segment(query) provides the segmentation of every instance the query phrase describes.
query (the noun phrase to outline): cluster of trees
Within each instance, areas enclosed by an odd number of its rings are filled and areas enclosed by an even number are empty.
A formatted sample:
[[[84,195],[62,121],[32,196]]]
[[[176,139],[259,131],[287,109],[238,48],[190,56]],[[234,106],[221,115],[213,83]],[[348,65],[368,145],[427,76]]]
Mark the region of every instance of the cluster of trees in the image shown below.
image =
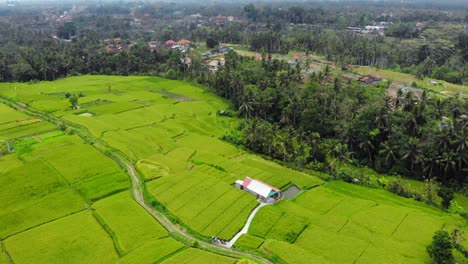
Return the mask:
[[[438,264],[452,264],[456,263],[455,259],[453,255],[453,250],[455,249],[457,250],[466,257],[468,257],[468,253],[461,244],[463,237],[463,231],[456,228],[450,234],[444,229],[439,230],[434,234],[432,243],[427,247],[427,251],[434,262]]]
[[[318,162],[338,166],[353,159],[360,164],[388,174],[400,174],[422,180],[435,178],[447,185],[458,189],[466,183],[468,162],[468,104],[465,100],[457,98],[441,98],[437,96],[430,96],[425,92],[416,95],[409,91],[405,93],[400,91],[395,99],[384,94],[389,83],[385,83],[372,87],[366,86],[356,82],[343,82],[328,66],[317,74],[312,74],[309,81],[304,84],[299,67],[292,68],[282,62],[264,58],[262,62],[253,61],[230,53],[226,58],[226,67],[213,75],[203,75],[197,81],[210,87],[217,94],[231,100],[241,115],[249,119],[243,126],[245,138],[241,140],[230,136],[233,142],[244,142],[246,146],[255,151],[286,162],[294,163],[298,166],[314,166]]]
[[[81,32],[81,36],[75,39],[70,43],[45,38],[36,40],[34,46],[24,45],[12,45],[8,44],[2,49],[0,49],[0,81],[26,81],[35,79],[40,80],[52,80],[69,75],[84,74],[113,74],[117,75],[146,74],[153,75],[166,73],[170,69],[175,69],[177,72],[182,71],[181,54],[171,49],[159,49],[154,52],[150,51],[146,43],[142,42],[137,44],[127,51],[116,54],[108,53],[100,42],[98,37],[92,32]]]
[[[407,68],[421,70],[419,74],[450,78],[465,74],[468,44],[466,32],[452,38],[456,45],[446,45],[445,37],[436,32],[422,32],[431,42],[415,48],[397,40],[388,40],[381,37],[369,38],[320,26],[307,26],[286,31],[243,32],[239,24],[230,26],[230,30],[222,29],[209,31],[195,30],[193,34],[200,34],[214,46],[221,38],[247,39],[254,50],[263,51],[262,60],[258,61],[229,52],[225,55],[226,65],[214,74],[207,72],[199,58],[194,57],[190,66],[183,63],[184,54],[171,49],[157,49],[151,52],[144,40],[125,51],[115,54],[106,52],[101,41],[103,33],[89,30],[77,29],[75,24],[66,24],[60,29],[65,36],[78,33],[71,43],[49,39],[40,31],[6,25],[0,28],[10,39],[0,39],[0,81],[52,80],[64,76],[77,74],[158,75],[174,79],[187,79],[210,88],[215,93],[230,100],[240,115],[249,120],[242,127],[244,135],[234,134],[226,137],[253,150],[296,165],[327,169],[339,167],[344,163],[352,161],[389,174],[395,173],[420,179],[435,178],[447,185],[458,188],[466,185],[468,161],[468,139],[467,120],[468,104],[466,100],[400,92],[396,98],[390,98],[384,94],[388,84],[371,87],[352,81],[346,82],[329,67],[305,77],[300,65],[292,67],[285,62],[271,59],[267,52],[286,52],[292,49],[325,54],[328,58],[344,64],[350,63],[383,67],[398,65],[402,71]],[[256,10],[256,6],[248,6],[241,11],[252,19],[262,20],[262,11]],[[300,9],[288,8],[290,19],[301,20]],[[70,95],[72,107],[77,97]],[[454,69],[461,69],[454,76]],[[276,9],[270,12],[284,12]],[[18,34],[25,31],[31,34]]]

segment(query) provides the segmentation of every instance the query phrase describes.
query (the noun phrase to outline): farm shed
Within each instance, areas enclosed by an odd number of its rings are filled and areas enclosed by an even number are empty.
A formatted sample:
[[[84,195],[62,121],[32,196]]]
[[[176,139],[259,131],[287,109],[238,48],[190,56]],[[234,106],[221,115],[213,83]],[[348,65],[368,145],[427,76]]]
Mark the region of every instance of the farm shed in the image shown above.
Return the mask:
[[[274,202],[283,196],[280,190],[265,183],[264,182],[247,177],[243,180],[238,180],[234,183],[238,189],[245,190],[265,202]]]

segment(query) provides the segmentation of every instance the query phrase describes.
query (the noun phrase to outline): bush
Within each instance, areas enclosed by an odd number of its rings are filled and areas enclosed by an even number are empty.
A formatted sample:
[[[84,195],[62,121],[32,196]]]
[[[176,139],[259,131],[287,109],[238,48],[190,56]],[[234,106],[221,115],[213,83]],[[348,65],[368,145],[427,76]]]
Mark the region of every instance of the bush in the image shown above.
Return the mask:
[[[450,207],[451,203],[451,202],[454,198],[454,194],[452,190],[448,188],[445,187],[440,189],[439,190],[437,193],[442,199],[442,206],[444,209],[448,209]]]
[[[440,264],[451,264],[455,263],[452,253],[453,246],[451,236],[444,230],[439,230],[434,234],[432,243],[427,247],[427,251],[435,263]]]

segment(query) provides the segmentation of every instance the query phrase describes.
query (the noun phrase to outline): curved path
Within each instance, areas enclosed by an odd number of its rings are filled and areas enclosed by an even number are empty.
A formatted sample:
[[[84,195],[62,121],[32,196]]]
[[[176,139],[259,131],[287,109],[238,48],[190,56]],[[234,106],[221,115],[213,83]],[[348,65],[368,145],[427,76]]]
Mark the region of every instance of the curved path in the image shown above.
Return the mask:
[[[141,206],[157,221],[170,233],[177,233],[190,242],[198,242],[200,248],[216,252],[223,252],[228,255],[240,258],[241,257],[247,257],[263,263],[274,263],[263,257],[253,254],[237,250],[220,245],[207,242],[196,238],[173,223],[163,214],[147,204],[144,198],[142,190],[142,185],[136,173],[132,164],[125,156],[115,152],[106,152],[108,145],[95,136],[85,127],[68,121],[30,108],[0,97],[0,103],[4,103],[4,104],[29,115],[39,117],[60,127],[63,123],[74,129],[76,133],[86,141],[90,141],[92,146],[105,155],[108,156],[121,166],[131,177],[132,187],[132,194],[137,203]]]
[[[226,246],[229,248],[231,248],[235,243],[242,235],[247,233],[249,229],[251,223],[256,214],[259,210],[260,209],[269,204],[264,203],[260,203],[259,206],[256,207],[249,216],[246,223],[241,231],[234,236],[228,243]]]
[[[175,232],[181,235],[186,239],[192,242],[197,240],[201,248],[214,249],[218,251],[222,251],[230,253],[239,256],[246,256],[261,262],[266,263],[273,263],[265,258],[252,254],[232,249],[231,248],[237,239],[243,234],[244,229],[246,229],[245,233],[247,233],[249,227],[252,220],[256,213],[259,209],[268,204],[261,204],[257,207],[254,210],[249,217],[246,224],[242,230],[230,241],[227,247],[222,245],[210,243],[197,239],[192,236],[188,233],[176,226],[161,213],[150,206],[147,205],[144,199],[139,178],[136,175],[133,166],[127,164],[128,171],[131,176],[132,180],[132,191],[134,198],[137,202],[141,206],[155,219],[164,227],[170,232]]]

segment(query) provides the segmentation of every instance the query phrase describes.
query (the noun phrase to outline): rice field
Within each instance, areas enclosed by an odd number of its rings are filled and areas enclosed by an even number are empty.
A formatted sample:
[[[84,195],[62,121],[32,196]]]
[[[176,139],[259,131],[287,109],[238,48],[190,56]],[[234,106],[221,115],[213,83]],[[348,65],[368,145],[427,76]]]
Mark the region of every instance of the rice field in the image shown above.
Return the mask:
[[[94,219],[90,211],[83,212],[71,215],[24,232],[4,240],[5,248],[16,263],[109,263],[117,261],[118,255],[113,246],[112,240]]]
[[[52,130],[57,129],[55,126],[38,118],[31,117],[7,107],[6,105],[0,104],[0,142],[5,141],[9,141],[18,138],[29,136],[37,135]]]
[[[127,253],[137,248],[148,241],[161,239],[162,238],[169,237],[167,231],[161,226],[133,200],[129,192],[122,192],[94,203],[92,207],[94,211],[95,216],[101,220],[103,224],[107,226],[115,236],[115,240],[114,242],[118,244],[117,247],[121,249],[123,253]]]
[[[237,259],[225,256],[219,255],[209,252],[198,249],[193,248],[189,248],[174,256],[162,262],[162,263],[167,264],[191,263],[224,264],[231,264],[236,263]]]
[[[237,118],[217,116],[218,111],[230,108],[228,103],[184,82],[145,77],[81,76],[34,84],[0,84],[0,95],[85,127],[92,134],[129,158],[141,174],[148,192],[188,229],[206,237],[215,236],[229,240],[243,227],[248,216],[258,203],[253,195],[235,188],[234,181],[248,177],[258,179],[283,190],[292,185],[298,186],[302,191],[298,196],[261,209],[254,219],[247,235],[243,235],[235,246],[269,253],[272,257],[287,263],[375,263],[376,259],[383,263],[422,263],[430,261],[425,249],[436,230],[443,226],[466,226],[462,219],[414,201],[395,196],[387,192],[338,182],[324,183],[319,177],[295,171],[244,151],[219,139],[240,122]],[[117,164],[77,136],[66,135],[46,121],[25,115],[0,104],[0,142],[9,141],[14,149],[13,153],[0,157],[0,183],[3,187],[0,199],[9,203],[0,203],[0,238],[15,263],[29,263],[36,258],[38,263],[98,262],[104,263],[233,263],[238,260],[185,245],[174,239],[130,197],[130,180]],[[73,110],[65,96],[66,92],[84,94],[79,99],[80,110]],[[456,201],[465,206],[465,197],[457,196]],[[0,252],[0,263],[7,261],[5,253]]]
[[[283,201],[273,206],[268,206],[261,209],[252,223],[249,234],[265,239],[262,248],[268,251],[289,263],[309,263],[314,259],[319,263],[370,263],[378,259],[380,263],[426,263],[431,262],[425,248],[431,242],[433,233],[445,225],[448,229],[457,226],[464,228],[465,224],[461,217],[456,217],[415,201],[396,196],[383,190],[375,190],[340,182],[332,182],[305,192],[292,201]]]

